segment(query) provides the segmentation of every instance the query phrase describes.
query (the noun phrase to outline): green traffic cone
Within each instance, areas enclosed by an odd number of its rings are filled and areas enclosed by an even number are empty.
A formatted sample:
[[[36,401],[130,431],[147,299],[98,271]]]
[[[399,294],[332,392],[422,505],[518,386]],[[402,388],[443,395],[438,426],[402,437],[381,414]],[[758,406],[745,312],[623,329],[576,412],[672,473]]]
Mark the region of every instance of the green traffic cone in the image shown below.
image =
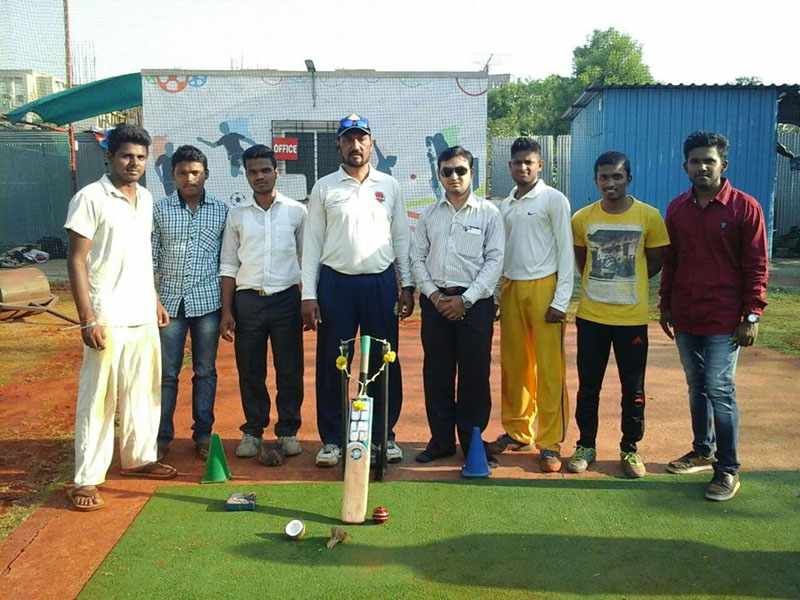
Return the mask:
[[[201,483],[219,483],[227,481],[232,477],[228,467],[221,440],[218,433],[214,433],[211,437],[209,455],[206,464],[206,471]]]

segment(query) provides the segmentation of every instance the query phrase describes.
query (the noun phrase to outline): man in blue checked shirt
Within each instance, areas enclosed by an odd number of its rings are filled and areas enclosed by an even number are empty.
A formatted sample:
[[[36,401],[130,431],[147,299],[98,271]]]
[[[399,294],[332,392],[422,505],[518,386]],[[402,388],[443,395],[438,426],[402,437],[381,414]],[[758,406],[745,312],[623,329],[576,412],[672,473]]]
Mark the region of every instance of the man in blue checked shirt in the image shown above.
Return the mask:
[[[169,445],[174,438],[173,418],[178,392],[178,378],[183,362],[187,331],[191,332],[192,367],[194,372],[192,393],[193,437],[197,454],[203,459],[207,458],[214,415],[213,411],[217,380],[215,361],[218,347],[221,299],[219,268],[221,243],[228,208],[226,204],[206,193],[204,185],[209,175],[206,156],[196,147],[185,144],[172,154],[172,168],[177,190],[155,203],[153,212],[152,253],[159,298],[170,318],[168,325],[160,330],[162,361],[161,419],[158,437],[158,460],[168,453]]]

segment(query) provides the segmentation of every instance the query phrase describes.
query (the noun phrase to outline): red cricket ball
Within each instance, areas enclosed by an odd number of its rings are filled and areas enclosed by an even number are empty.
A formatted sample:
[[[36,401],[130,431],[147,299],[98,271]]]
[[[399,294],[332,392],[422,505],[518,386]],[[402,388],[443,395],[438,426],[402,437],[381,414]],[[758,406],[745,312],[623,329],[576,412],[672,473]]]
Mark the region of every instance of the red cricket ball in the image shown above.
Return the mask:
[[[372,519],[375,524],[383,524],[388,520],[389,516],[389,512],[386,508],[382,507],[376,507],[373,511],[372,515]]]

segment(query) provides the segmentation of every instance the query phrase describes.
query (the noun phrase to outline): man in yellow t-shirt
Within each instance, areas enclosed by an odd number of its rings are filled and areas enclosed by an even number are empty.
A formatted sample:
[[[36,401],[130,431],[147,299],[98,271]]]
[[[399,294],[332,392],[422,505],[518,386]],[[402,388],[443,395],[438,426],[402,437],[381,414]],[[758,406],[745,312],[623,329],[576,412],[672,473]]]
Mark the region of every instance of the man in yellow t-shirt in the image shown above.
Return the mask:
[[[643,438],[645,401],[644,382],[648,344],[647,325],[649,319],[648,280],[661,270],[662,249],[669,244],[669,236],[659,211],[627,194],[627,188],[632,180],[629,160],[624,154],[612,151],[601,154],[594,164],[595,183],[603,196],[600,200],[581,209],[571,218],[577,269],[582,275],[582,294],[576,318],[579,385],[575,415],[580,432],[575,454],[569,459],[568,470],[581,473],[595,460],[599,397],[612,345],[614,349],[622,391],[622,439],[620,444],[622,467],[628,477],[638,478],[645,475],[646,468],[636,444]]]

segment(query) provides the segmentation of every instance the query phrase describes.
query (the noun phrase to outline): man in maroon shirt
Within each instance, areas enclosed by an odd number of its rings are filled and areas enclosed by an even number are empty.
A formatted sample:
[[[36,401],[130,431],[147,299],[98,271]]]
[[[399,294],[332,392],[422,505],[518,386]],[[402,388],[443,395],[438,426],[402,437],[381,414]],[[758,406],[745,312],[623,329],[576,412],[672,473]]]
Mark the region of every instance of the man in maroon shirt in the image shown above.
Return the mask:
[[[740,487],[737,456],[738,416],[734,379],[739,347],[753,345],[757,336],[759,319],[766,305],[767,257],[765,225],[762,209],[754,198],[734,188],[722,174],[727,168],[728,139],[719,134],[697,131],[684,141],[685,168],[693,187],[672,201],[667,208],[666,223],[671,243],[664,253],[660,295],[661,325],[666,334],[676,341],[688,385],[693,434],[693,450],[666,466],[668,472],[681,474],[714,469],[714,475],[704,494],[708,500],[724,501],[733,497]]]

